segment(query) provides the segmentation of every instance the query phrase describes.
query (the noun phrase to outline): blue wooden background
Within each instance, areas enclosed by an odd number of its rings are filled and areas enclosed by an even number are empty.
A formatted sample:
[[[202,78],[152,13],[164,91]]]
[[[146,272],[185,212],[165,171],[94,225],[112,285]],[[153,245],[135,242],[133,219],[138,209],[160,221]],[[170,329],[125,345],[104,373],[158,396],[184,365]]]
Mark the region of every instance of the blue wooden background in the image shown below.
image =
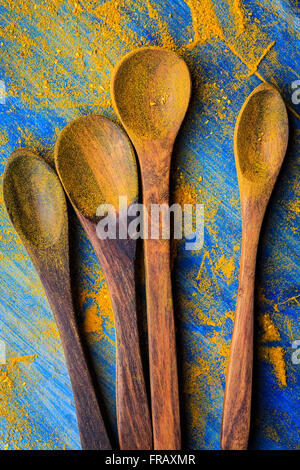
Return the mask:
[[[290,140],[288,152],[265,219],[259,252],[256,298],[255,371],[252,427],[250,447],[254,449],[299,449],[299,427],[300,365],[292,362],[293,342],[299,338],[299,188],[300,106],[292,96],[292,83],[300,78],[298,49],[300,30],[298,2],[285,0],[203,1],[164,0],[72,1],[44,1],[0,0],[0,78],[6,85],[6,100],[0,100],[0,169],[2,175],[8,155],[19,146],[36,147],[50,163],[57,133],[72,119],[93,111],[115,118],[110,102],[109,83],[113,67],[126,52],[143,44],[161,45],[178,51],[187,61],[193,76],[193,99],[174,151],[172,178],[172,200],[184,202],[199,202],[205,204],[205,241],[203,249],[197,252],[185,251],[183,242],[177,243],[173,268],[180,375],[182,420],[185,449],[218,449],[226,366],[232,329],[238,281],[241,229],[239,198],[233,151],[233,134],[236,117],[247,95],[264,79],[279,86],[289,108]],[[55,323],[36,273],[7,216],[1,195],[0,300],[0,337],[6,344],[7,362],[0,367],[0,449],[79,449],[80,445],[72,393],[63,353]],[[75,301],[96,373],[109,425],[116,435],[115,404],[115,341],[113,319],[103,274],[82,230],[71,215],[72,263]]]

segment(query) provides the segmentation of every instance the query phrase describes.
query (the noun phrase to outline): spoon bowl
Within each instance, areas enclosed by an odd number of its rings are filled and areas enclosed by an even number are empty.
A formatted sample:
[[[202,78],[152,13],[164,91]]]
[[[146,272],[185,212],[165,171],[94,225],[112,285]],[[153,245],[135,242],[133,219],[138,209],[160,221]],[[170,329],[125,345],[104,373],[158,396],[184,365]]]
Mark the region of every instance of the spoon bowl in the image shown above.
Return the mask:
[[[155,139],[161,139],[176,135],[179,129],[186,112],[190,98],[191,88],[190,74],[184,61],[174,52],[156,47],[145,47],[132,52],[125,56],[114,70],[112,81],[112,96],[114,105],[117,110],[121,120],[130,136],[134,134],[137,138],[150,140]]]
[[[234,137],[236,161],[237,168],[241,189],[243,192],[245,187],[257,196],[257,191],[265,191],[267,185],[276,178],[286,152],[288,137],[288,119],[285,105],[281,97],[276,88],[269,84],[263,83],[254,90],[245,102],[241,110],[236,124]]]
[[[55,245],[67,231],[67,211],[65,197],[61,186],[58,179],[53,175],[53,170],[45,163],[33,152],[26,149],[20,149],[12,154],[6,165],[4,177],[3,191],[6,207],[14,226],[24,242],[39,247],[48,248]]]
[[[98,207],[102,204],[111,204],[118,210],[120,196],[127,196],[128,205],[138,201],[138,180],[136,163],[133,149],[128,139],[119,127],[103,116],[89,115],[73,121],[64,128],[59,137],[56,147],[56,167],[65,190],[70,200],[80,214],[91,221],[96,222],[100,219],[96,215]]]

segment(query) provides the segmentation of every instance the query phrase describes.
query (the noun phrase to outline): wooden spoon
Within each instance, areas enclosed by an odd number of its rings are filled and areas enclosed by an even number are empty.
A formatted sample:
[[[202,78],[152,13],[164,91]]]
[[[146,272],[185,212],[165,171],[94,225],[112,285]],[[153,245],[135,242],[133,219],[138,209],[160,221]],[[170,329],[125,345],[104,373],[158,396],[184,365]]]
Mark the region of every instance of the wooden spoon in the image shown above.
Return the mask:
[[[240,266],[239,285],[233,334],[227,372],[221,435],[221,448],[226,449],[242,450],[247,448],[250,423],[251,393],[252,385],[253,341],[253,307],[256,257],[260,231],[266,208],[285,155],[288,141],[288,119],[285,105],[278,91],[271,84],[263,83],[254,90],[243,105],[236,123],[234,142],[235,155],[242,211],[242,242]]]
[[[152,449],[152,432],[141,359],[138,332],[135,291],[135,259],[136,239],[99,239],[95,230],[99,219],[96,214],[99,204],[112,204],[116,209],[118,227],[121,223],[119,209],[119,196],[127,196],[128,205],[138,201],[138,178],[134,152],[127,137],[118,126],[102,116],[87,116],[74,121],[64,128],[60,135],[55,148],[55,160],[58,173],[67,194],[93,246],[104,272],[109,289],[114,312],[117,344],[117,416],[120,448],[129,450],[140,449]]]
[[[69,262],[68,221],[66,201],[62,187],[54,171],[40,158],[32,151],[28,149],[19,149],[12,154],[7,163],[4,175],[3,191],[5,203],[9,216],[27,251],[33,262],[42,282],[51,307],[54,313],[62,342],[72,385],[82,447],[84,449],[106,450],[111,449],[80,339],[75,315],[72,302],[70,281]]]
[[[145,47],[126,55],[116,68],[112,80],[112,97],[114,106],[136,149],[140,163],[143,189],[143,202],[148,212],[148,227],[151,226],[150,208],[152,204],[169,204],[169,176],[172,151],[175,139],[187,110],[191,91],[191,83],[188,69],[184,61],[171,51],[155,47]],[[145,239],[145,261],[150,367],[152,413],[154,437],[154,448],[159,450],[180,449],[181,443],[177,368],[170,265],[170,245],[168,239]],[[161,234],[161,221],[159,229]]]

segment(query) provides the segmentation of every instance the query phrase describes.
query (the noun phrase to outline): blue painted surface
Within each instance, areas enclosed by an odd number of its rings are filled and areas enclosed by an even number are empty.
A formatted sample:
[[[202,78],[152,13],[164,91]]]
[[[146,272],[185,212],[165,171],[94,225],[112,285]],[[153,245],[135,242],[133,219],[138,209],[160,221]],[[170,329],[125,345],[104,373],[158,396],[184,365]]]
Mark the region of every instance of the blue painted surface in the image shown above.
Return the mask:
[[[187,185],[174,191],[174,199],[179,195],[184,201],[190,190],[205,207],[205,241],[203,249],[198,252],[185,251],[183,241],[178,244],[173,273],[179,352],[182,416],[185,448],[218,449],[227,356],[230,342],[238,283],[241,225],[238,188],[232,147],[235,120],[246,97],[260,81],[227,46],[225,41],[213,39],[199,45],[192,51],[183,48],[192,36],[192,21],[190,9],[183,0],[169,1],[152,1],[191,69],[194,83],[193,99],[174,151],[172,181],[175,189],[181,176]],[[15,367],[1,366],[12,376],[13,384],[5,399],[17,414],[8,420],[0,405],[0,448],[79,449],[80,445],[71,388],[62,349],[53,322],[53,317],[36,274],[8,219],[2,201],[0,209],[1,220],[0,281],[0,336],[7,343],[7,358],[37,354],[31,365],[20,362]],[[269,314],[281,337],[273,343],[263,342],[264,331],[257,320],[255,345],[257,353],[262,348],[284,348],[287,386],[280,386],[271,363],[258,356],[255,362],[255,373],[252,429],[250,447],[254,449],[294,449],[299,447],[299,427],[300,365],[292,363],[292,342],[300,338],[299,325],[299,173],[300,121],[290,110],[290,142],[288,152],[264,222],[258,260],[256,318]],[[89,112],[101,112],[108,116],[115,116],[111,106],[100,104],[97,90],[90,94],[83,92],[89,81],[92,62],[88,55],[84,57],[85,69],[74,68],[75,53],[78,47],[89,49],[94,40],[89,11],[73,16],[73,2],[62,2],[57,15],[57,24],[62,23],[62,29],[53,34],[51,27],[41,35],[41,27],[28,15],[23,15],[21,25],[37,42],[32,48],[32,55],[24,61],[13,56],[15,50],[19,50],[12,35],[1,37],[0,79],[5,82],[8,92],[6,104],[0,104],[1,161],[1,175],[8,156],[18,146],[31,145],[40,149],[47,159],[51,153],[57,133],[71,119]],[[300,106],[291,102],[291,83],[298,78],[300,21],[296,2],[280,1],[247,1],[242,2],[250,25],[257,18],[267,45],[275,40],[275,45],[258,66],[259,75],[278,86],[290,107],[300,114]],[[116,434],[114,395],[115,391],[115,341],[113,324],[99,307],[103,321],[101,338],[95,333],[86,334],[108,417],[108,422]],[[74,293],[88,293],[79,311],[82,322],[104,280],[96,259],[84,234],[72,217],[73,251]],[[69,54],[58,58],[66,71],[58,82],[57,87],[72,86],[63,92],[73,98],[64,105],[57,94],[46,98],[36,94],[42,86],[40,75],[34,76],[33,64],[38,64],[47,77],[52,75],[51,56],[42,47],[43,39],[54,48],[69,49]],[[132,15],[127,14],[124,30],[134,31],[142,43],[162,44],[163,28],[144,11],[137,11]],[[17,0],[14,11],[7,1],[0,0],[0,31],[20,19],[22,2]],[[227,1],[214,2],[217,15],[229,42],[231,35],[230,18]],[[130,49],[112,30],[116,37],[113,49],[107,44],[107,54],[113,65]],[[100,85],[111,75],[111,67],[104,63],[95,73]],[[220,266],[220,259],[231,260],[232,272],[228,277]],[[47,10],[43,2],[35,2],[38,8]],[[203,90],[213,90],[210,98]],[[34,98],[33,102],[26,99],[25,93]],[[94,2],[80,2],[87,7]],[[24,94],[19,90],[24,85]]]

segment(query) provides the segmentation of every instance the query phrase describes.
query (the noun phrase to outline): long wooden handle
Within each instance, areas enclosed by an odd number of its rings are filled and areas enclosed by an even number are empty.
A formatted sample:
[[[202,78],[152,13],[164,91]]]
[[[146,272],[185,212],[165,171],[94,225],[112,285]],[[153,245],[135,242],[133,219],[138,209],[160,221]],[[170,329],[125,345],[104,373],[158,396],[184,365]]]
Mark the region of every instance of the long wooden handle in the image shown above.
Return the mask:
[[[126,269],[126,271],[121,271],[117,277],[112,273],[106,272],[107,280],[111,296],[115,318],[117,345],[116,370],[117,374],[117,393],[116,397],[117,403],[117,417],[120,448],[124,450],[148,450],[152,449],[152,429],[142,365],[140,349],[136,311],[135,288],[134,269]]]
[[[49,276],[44,277],[41,275],[42,281],[50,304],[56,319],[57,324],[65,355],[71,381],[75,404],[82,449],[87,450],[110,450],[111,446],[107,434],[103,420],[92,380],[80,338],[72,303],[68,275],[64,276],[63,272],[57,271],[49,283]]]
[[[180,418],[176,346],[170,264],[170,240],[162,238],[162,226],[163,216],[156,220],[151,215],[151,210],[154,204],[169,205],[169,164],[171,152],[170,147],[162,148],[153,146],[153,148],[139,149],[138,154],[145,152],[145,156],[139,160],[143,162],[142,168],[143,194],[143,202],[147,209],[145,213],[145,231],[148,226],[148,237],[144,242],[146,282],[146,292],[148,327],[150,374],[152,414],[154,443],[154,449],[159,450],[179,450],[181,446]],[[156,229],[158,239],[153,238],[152,228]],[[159,158],[155,155],[159,152]]]
[[[221,445],[222,449],[242,450],[247,449],[249,436],[251,404],[252,384],[253,352],[253,310],[256,257],[259,234],[261,222],[254,219],[252,224],[248,217],[245,217],[243,223],[243,229],[239,284],[234,326],[231,345],[229,360],[227,368],[226,381],[221,432]]]
[[[154,445],[155,450],[179,450],[181,446],[178,382],[175,335],[170,267],[170,246],[168,240],[145,240],[146,295],[147,299],[149,350],[150,372]]]
[[[141,356],[138,331],[135,284],[135,240],[101,240],[97,237],[95,224],[79,216],[82,223],[88,234],[105,275],[108,286],[114,313],[116,331],[117,351],[116,367],[117,371],[117,421],[120,446],[122,450],[148,450],[152,448],[152,429]]]

